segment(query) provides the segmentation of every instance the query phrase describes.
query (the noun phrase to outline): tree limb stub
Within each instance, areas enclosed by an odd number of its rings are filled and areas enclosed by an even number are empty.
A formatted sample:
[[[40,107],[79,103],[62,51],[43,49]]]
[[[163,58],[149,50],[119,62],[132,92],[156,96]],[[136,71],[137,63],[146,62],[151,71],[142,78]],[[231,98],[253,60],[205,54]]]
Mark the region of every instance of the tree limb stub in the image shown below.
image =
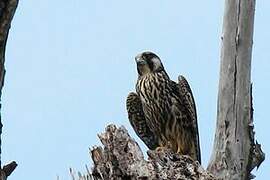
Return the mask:
[[[148,151],[148,160],[145,160],[142,151],[136,142],[129,135],[126,129],[122,126],[118,128],[114,125],[110,125],[106,128],[105,133],[100,134],[99,137],[104,147],[94,147],[90,152],[94,165],[92,172],[85,175],[78,174],[80,180],[88,180],[92,179],[97,180],[105,179],[120,180],[131,180],[135,179],[146,180],[170,179],[193,180],[211,180],[216,179],[210,173],[203,169],[197,161],[193,161],[189,156],[183,156],[176,154],[169,150],[155,151]]]
[[[3,171],[4,171],[6,176],[8,176],[14,171],[17,166],[17,163],[14,161],[12,161],[12,162],[4,166],[3,167]]]

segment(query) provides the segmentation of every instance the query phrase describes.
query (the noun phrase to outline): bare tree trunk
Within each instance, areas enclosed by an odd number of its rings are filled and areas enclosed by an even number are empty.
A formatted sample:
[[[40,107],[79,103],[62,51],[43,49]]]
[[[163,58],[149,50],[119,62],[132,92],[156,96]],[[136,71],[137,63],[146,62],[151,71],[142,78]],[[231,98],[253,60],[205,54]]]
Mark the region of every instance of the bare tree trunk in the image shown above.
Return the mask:
[[[0,100],[2,93],[2,89],[4,85],[5,68],[4,64],[5,60],[5,51],[9,30],[11,23],[13,17],[18,4],[18,0],[0,0]],[[0,180],[4,180],[13,172],[17,165],[15,161],[14,161],[0,169]],[[1,115],[0,118],[0,135],[2,134],[2,130],[3,124],[2,126]],[[1,152],[1,146],[2,142],[0,137],[0,154]],[[2,167],[1,159],[0,157],[0,167]]]
[[[253,125],[253,113],[251,89],[251,61],[255,5],[255,0],[225,0],[225,12],[223,22],[223,32],[222,36],[221,61],[218,99],[217,122],[214,146],[208,169],[211,172],[217,177],[225,180],[226,179],[245,180],[250,178],[250,173],[253,168],[260,165],[264,158],[264,155],[261,150],[259,144],[255,144],[254,140]]]

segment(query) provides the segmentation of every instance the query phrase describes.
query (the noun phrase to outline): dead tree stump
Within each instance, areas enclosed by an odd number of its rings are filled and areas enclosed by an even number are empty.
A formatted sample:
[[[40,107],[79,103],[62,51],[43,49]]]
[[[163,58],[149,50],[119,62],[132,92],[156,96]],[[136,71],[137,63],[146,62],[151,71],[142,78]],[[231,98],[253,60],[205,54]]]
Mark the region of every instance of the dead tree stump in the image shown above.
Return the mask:
[[[81,175],[80,172],[77,179],[73,173],[73,179],[86,180],[108,180],[106,179],[115,180],[157,180],[168,179],[191,180],[215,180],[214,176],[202,168],[202,167],[197,161],[193,161],[189,156],[183,156],[176,154],[169,150],[159,151],[148,151],[148,160],[144,159],[143,153],[135,140],[130,137],[126,129],[122,126],[118,128],[114,125],[108,125],[104,133],[100,134],[99,137],[104,147],[94,147],[90,152],[94,165],[92,172],[89,172],[85,175]]]

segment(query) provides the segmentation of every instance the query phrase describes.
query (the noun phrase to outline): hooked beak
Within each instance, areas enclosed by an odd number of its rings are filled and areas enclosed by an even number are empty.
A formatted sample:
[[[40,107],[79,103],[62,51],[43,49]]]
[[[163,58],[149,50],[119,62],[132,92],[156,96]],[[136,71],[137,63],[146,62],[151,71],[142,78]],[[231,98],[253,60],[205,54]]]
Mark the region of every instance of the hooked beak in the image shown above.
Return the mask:
[[[145,65],[146,63],[146,62],[142,57],[140,53],[139,56],[138,54],[135,58],[135,62],[136,60],[137,65]]]

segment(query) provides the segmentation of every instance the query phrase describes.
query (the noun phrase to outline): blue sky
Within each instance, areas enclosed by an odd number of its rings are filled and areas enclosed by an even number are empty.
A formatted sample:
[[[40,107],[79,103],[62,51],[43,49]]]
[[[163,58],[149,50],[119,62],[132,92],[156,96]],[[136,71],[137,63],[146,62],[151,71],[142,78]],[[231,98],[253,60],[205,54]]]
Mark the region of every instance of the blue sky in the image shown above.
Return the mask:
[[[102,132],[107,124],[113,123],[126,126],[131,134],[140,144],[144,151],[146,150],[129,125],[125,108],[125,98],[130,91],[134,91],[137,74],[134,58],[136,54],[144,50],[150,50],[155,52],[160,56],[169,75],[175,80],[179,74],[185,75],[189,81],[193,90],[197,106],[203,165],[206,167],[211,153],[215,128],[220,49],[220,38],[222,26],[223,2],[214,0],[204,1],[166,1],[151,0],[147,1],[139,0],[130,2],[122,0],[115,1],[95,0],[71,0],[45,1],[29,0],[20,2],[13,21],[7,46],[6,59],[6,67],[7,71],[2,98],[3,136],[3,150],[2,159],[4,163],[15,159],[19,165],[15,172],[10,176],[10,180],[20,179],[39,180],[55,179],[58,174],[62,180],[70,179],[67,168],[72,167],[78,170],[85,171],[85,164],[91,165],[88,148],[101,143],[97,139],[97,133]],[[257,1],[252,70],[252,79],[254,83],[254,99],[256,136],[266,153],[270,153],[270,146],[268,134],[269,121],[267,117],[270,87],[268,81],[270,77],[269,66],[269,43],[270,38],[268,21],[270,17],[270,2],[266,0]],[[263,180],[269,178],[269,160],[267,159],[256,174],[258,180]]]

